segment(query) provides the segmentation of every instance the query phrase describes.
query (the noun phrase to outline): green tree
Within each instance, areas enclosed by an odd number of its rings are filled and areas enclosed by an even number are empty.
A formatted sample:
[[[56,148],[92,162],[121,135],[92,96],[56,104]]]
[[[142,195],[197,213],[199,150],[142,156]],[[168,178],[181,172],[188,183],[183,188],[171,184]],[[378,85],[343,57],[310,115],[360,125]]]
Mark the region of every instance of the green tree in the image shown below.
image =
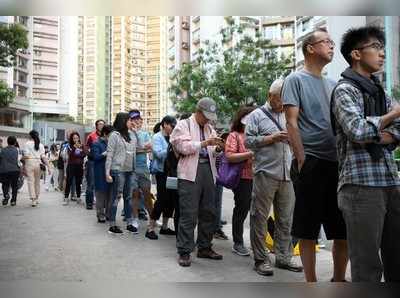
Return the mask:
[[[276,78],[283,77],[290,72],[288,66],[293,62],[293,57],[278,59],[277,54],[272,50],[269,41],[258,35],[254,38],[243,33],[245,27],[232,24],[228,27],[220,31],[222,44],[206,42],[203,47],[199,50],[197,59],[189,63],[184,64],[173,76],[170,91],[175,108],[180,113],[192,112],[197,102],[201,97],[206,96],[213,98],[217,102],[219,119],[230,118],[239,106],[247,104],[264,104],[269,87]],[[230,43],[231,46],[223,46]]]
[[[21,25],[17,24],[0,24],[0,67],[11,67],[16,65],[17,59],[17,54],[18,50],[24,49],[28,48],[29,43],[28,42],[27,32]],[[12,102],[15,97],[15,94],[12,89],[8,88],[7,84],[0,80],[0,107],[8,106]]]
[[[395,86],[392,90],[392,94],[393,98],[397,100],[398,101],[400,101],[400,85]]]

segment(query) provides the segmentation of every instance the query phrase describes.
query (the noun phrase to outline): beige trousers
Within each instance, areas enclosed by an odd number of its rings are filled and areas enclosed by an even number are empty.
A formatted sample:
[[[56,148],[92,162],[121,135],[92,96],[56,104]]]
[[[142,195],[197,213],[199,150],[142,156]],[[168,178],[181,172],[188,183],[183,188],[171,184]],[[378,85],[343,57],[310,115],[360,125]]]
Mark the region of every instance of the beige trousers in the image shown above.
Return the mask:
[[[31,199],[35,199],[37,200],[40,194],[40,179],[41,175],[40,164],[40,160],[38,159],[26,159],[25,162],[25,167],[27,176],[28,188],[29,194]]]

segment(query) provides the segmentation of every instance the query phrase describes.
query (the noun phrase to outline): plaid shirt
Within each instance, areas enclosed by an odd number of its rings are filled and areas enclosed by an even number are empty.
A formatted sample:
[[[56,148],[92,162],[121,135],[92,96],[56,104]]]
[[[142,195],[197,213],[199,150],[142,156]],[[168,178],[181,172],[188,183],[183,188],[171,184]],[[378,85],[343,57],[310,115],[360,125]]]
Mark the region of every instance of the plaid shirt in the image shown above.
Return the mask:
[[[378,161],[373,161],[365,148],[365,143],[370,143],[379,140],[379,129],[382,117],[376,116],[364,117],[363,95],[361,91],[349,83],[341,83],[334,92],[333,101],[333,111],[335,115],[339,168],[339,180],[338,191],[345,184],[361,185],[375,187],[383,187],[400,185],[400,181],[395,162],[392,153],[396,146],[392,145],[383,147],[383,157]],[[398,143],[400,140],[400,119],[398,119],[383,131],[389,131]],[[390,112],[392,105],[392,100],[386,96],[387,107]]]

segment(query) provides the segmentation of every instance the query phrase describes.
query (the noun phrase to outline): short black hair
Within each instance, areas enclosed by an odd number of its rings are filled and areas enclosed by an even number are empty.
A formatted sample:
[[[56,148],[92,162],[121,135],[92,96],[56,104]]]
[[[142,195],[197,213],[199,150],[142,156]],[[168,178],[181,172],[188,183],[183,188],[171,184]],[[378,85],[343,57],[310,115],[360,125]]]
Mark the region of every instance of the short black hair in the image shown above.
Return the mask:
[[[110,125],[106,125],[102,128],[101,133],[101,135],[99,136],[103,137],[110,134],[113,130],[113,127]]]
[[[315,34],[318,32],[322,32],[326,33],[328,32],[326,28],[320,27],[322,28],[318,28],[307,34],[306,35],[303,40],[302,49],[303,55],[306,56],[307,52],[307,46],[310,45],[315,42],[316,38],[315,39]]]
[[[376,38],[380,43],[385,44],[385,36],[383,30],[378,27],[374,26],[363,26],[365,27],[353,28],[349,29],[342,37],[341,48],[341,52],[345,60],[352,66],[351,52],[356,49],[362,46],[373,38]]]
[[[17,140],[15,136],[9,136],[7,139],[7,144],[10,146],[15,146],[17,142]]]
[[[168,115],[164,117],[163,118],[161,121],[161,126],[163,127],[167,124],[168,124],[174,127],[175,126],[176,126],[177,121],[175,117]]]

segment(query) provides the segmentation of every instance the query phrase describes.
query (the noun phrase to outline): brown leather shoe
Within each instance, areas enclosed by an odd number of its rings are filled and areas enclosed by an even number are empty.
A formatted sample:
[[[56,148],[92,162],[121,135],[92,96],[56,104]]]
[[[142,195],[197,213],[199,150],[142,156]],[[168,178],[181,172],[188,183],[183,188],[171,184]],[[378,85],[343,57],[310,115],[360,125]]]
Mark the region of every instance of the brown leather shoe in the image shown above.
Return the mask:
[[[178,259],[178,264],[183,267],[187,267],[191,266],[191,256],[188,254],[184,254],[186,255],[180,255]]]
[[[207,248],[203,249],[199,249],[197,253],[197,257],[200,258],[206,258],[214,260],[222,260],[223,258],[223,256],[217,253],[210,248]]]

